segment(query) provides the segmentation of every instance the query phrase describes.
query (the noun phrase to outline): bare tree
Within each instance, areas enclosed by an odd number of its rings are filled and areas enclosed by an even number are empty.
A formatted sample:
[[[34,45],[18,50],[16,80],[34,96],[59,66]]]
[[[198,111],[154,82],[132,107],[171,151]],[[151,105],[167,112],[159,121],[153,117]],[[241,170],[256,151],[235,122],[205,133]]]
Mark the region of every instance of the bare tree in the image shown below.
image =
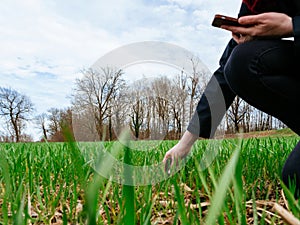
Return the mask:
[[[43,135],[43,139],[47,140],[48,138],[47,131],[48,133],[47,128],[47,119],[48,117],[46,113],[44,113],[37,115],[35,118],[35,122],[38,128],[41,129]]]
[[[204,91],[206,84],[207,86],[208,81],[208,77],[206,73],[203,69],[204,68],[199,68],[200,60],[198,57],[194,57],[189,60],[191,60],[192,68],[192,74],[188,76],[188,89],[190,97],[189,108],[189,118],[191,118],[193,113],[194,113],[195,101],[196,99],[200,98],[201,95]]]
[[[111,106],[110,118],[111,116],[112,129],[111,133],[117,136],[118,135],[122,134],[123,129],[128,123],[128,113],[130,110],[130,105],[128,97],[128,93],[130,93],[129,88],[124,82],[124,86],[120,89],[122,89],[116,96],[115,94],[110,104]],[[110,140],[112,140],[112,137],[110,137]]]
[[[64,109],[52,108],[48,110],[48,121],[49,123],[47,131],[48,129],[50,136],[51,137],[47,137],[52,141],[59,141],[61,142],[66,140],[65,133],[66,132],[67,132],[71,135],[73,135],[72,118],[73,120],[72,112],[70,108]]]
[[[48,110],[48,118],[50,123],[49,124],[49,131],[51,136],[53,136],[61,131],[60,128],[61,112],[61,110],[57,108],[52,108]]]
[[[129,111],[130,123],[130,128],[134,134],[135,138],[139,138],[140,134],[140,131],[142,126],[145,121],[145,116],[146,108],[144,91],[146,87],[145,87],[141,81],[137,81],[133,83],[131,91],[128,94],[129,101],[128,101],[130,105]]]
[[[3,116],[7,124],[8,128],[8,129],[12,129],[13,133],[14,141],[19,142],[21,138],[22,132],[25,127],[25,122],[29,120],[30,118],[30,114],[34,111],[34,107],[33,104],[29,98],[25,95],[21,94],[15,90],[8,88],[0,87],[0,116]]]
[[[146,108],[145,109],[146,111],[144,112],[145,116],[144,130],[144,138],[150,139],[154,139],[155,135],[154,133],[153,135],[153,131],[155,131],[155,118],[157,117],[156,115],[155,102],[155,98],[153,94],[153,91],[151,87],[153,83],[148,80],[144,90]]]
[[[234,124],[233,125],[233,132],[240,132],[240,129],[249,110],[249,105],[238,96],[237,95],[235,99],[229,108],[227,112],[227,114],[226,118],[228,118],[228,119],[227,123],[230,128],[230,123]]]
[[[165,76],[154,80],[151,87],[153,92],[154,101],[155,107],[155,114],[159,116],[155,118],[156,124],[154,129],[151,129],[156,132],[154,139],[155,139],[162,135],[166,135],[168,133],[169,129],[170,118],[169,111],[169,89],[171,81],[166,77]]]
[[[257,119],[256,124],[256,130],[262,131],[267,130],[271,130],[273,126],[272,124],[273,122],[273,118],[272,116],[267,114],[263,112],[258,110],[259,111],[255,114],[257,115],[256,121]]]
[[[106,134],[104,131],[108,125],[108,121],[111,117],[112,109],[111,111],[112,104],[112,100],[120,93],[124,83],[124,80],[121,78],[122,74],[122,70],[116,70],[110,67],[106,67],[96,71],[91,69],[83,71],[83,76],[81,79],[77,79],[75,85],[72,103],[73,107],[77,111],[83,111],[88,108],[92,114],[93,121],[95,122],[95,127],[99,138],[103,138]]]
[[[197,96],[198,88],[199,78],[197,68],[199,63],[199,59],[191,58],[192,67],[193,69],[193,73],[189,76],[190,82],[189,88],[190,98],[190,106],[189,113],[189,117],[190,119],[194,111],[194,101]]]
[[[170,91],[169,96],[169,102],[171,113],[172,113],[174,130],[173,131],[174,134],[172,138],[173,138],[177,139],[181,137],[183,129],[186,116],[186,107],[188,94],[187,89],[187,76],[183,72],[179,75],[175,77],[172,81],[171,86],[169,89]]]

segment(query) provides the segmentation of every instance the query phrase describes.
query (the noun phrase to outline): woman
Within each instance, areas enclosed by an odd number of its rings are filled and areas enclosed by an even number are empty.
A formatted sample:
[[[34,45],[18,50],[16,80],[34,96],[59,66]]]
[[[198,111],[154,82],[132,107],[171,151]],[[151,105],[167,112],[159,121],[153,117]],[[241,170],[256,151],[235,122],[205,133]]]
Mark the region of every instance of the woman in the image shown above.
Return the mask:
[[[300,133],[300,90],[300,71],[297,63],[300,63],[300,0],[243,0],[239,14],[239,23],[246,26],[235,27],[233,26],[222,26],[222,28],[232,32],[232,38],[229,42],[220,60],[220,67],[215,72],[199,102],[186,131],[177,145],[176,145],[166,153],[163,162],[171,161],[171,165],[188,154],[193,144],[199,137],[208,138],[212,137],[225,112],[233,101],[236,95],[242,98],[253,106],[279,119],[283,122],[299,135]],[[300,141],[289,156],[282,170],[282,179],[288,187],[291,181],[296,183],[296,190],[295,197],[298,198],[300,193]],[[209,109],[211,105],[217,104],[218,99],[224,99],[226,107],[223,111],[214,112]],[[218,123],[211,123],[213,114]],[[221,88],[222,93],[217,91],[216,85]],[[293,40],[284,39],[291,36]]]

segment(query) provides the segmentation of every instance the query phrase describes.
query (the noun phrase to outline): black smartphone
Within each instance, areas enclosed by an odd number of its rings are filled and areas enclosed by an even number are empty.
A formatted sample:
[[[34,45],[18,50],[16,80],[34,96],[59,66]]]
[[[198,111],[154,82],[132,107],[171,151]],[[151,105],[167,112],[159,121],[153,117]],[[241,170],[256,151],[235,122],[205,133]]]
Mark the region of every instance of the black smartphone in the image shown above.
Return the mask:
[[[216,14],[212,23],[212,26],[219,27],[221,27],[221,25],[239,26],[244,26],[238,23],[238,19],[236,18],[231,17],[219,14]]]

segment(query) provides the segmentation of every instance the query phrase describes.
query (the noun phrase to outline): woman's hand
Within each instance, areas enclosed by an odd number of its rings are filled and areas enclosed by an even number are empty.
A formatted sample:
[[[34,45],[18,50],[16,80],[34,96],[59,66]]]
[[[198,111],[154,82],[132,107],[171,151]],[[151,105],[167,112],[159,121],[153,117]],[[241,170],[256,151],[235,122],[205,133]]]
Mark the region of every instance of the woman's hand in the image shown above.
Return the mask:
[[[242,26],[236,27],[238,26],[228,26],[222,25],[221,28],[231,31],[233,35],[233,39],[238,43],[242,43],[251,40],[255,38],[276,38],[289,37],[293,36],[293,29],[292,18],[282,13],[268,12],[270,13],[264,13],[256,15],[246,16],[240,17],[238,21]]]
[[[190,151],[191,147],[187,146],[185,146],[179,142],[166,153],[164,158],[163,161],[163,162],[165,166],[165,171],[169,174],[170,174],[170,170],[179,164],[180,161],[185,158]]]
[[[164,157],[163,162],[165,166],[165,170],[169,175],[171,170],[171,169],[173,166],[177,166],[181,160],[187,156],[191,149],[194,143],[198,138],[197,136],[193,134],[188,131],[186,131],[183,135],[180,141],[173,147],[168,151],[166,153]]]

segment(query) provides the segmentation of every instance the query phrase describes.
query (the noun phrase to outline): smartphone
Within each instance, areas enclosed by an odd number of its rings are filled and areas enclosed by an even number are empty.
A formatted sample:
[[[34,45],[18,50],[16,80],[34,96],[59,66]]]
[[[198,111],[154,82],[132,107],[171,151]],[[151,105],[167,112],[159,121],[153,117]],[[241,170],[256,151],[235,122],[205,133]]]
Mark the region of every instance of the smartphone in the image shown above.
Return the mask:
[[[238,19],[236,18],[231,17],[219,14],[216,14],[212,23],[212,26],[219,27],[221,27],[221,25],[239,26],[243,26],[242,25],[238,23]]]

